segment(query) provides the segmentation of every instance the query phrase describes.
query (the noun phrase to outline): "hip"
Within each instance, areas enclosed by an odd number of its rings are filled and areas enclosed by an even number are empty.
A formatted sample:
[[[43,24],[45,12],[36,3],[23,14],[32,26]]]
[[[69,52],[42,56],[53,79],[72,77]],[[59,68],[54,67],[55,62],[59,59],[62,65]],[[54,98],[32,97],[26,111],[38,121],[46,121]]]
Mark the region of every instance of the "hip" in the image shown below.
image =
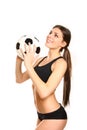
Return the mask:
[[[38,118],[39,119],[42,121],[42,120],[53,119],[58,119],[56,120],[61,119],[67,119],[67,114],[65,109],[60,103],[60,107],[56,110],[51,112],[45,113],[43,113],[37,112]]]

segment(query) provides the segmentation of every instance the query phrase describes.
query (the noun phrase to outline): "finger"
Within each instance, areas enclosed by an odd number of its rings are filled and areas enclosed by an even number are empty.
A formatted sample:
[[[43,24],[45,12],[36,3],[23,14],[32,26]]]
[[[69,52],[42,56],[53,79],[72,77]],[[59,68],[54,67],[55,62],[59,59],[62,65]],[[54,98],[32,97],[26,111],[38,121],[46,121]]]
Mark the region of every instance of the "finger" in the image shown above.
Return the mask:
[[[29,45],[29,52],[32,52],[33,50],[31,45]]]
[[[33,47],[33,51],[36,52],[36,45],[34,43]]]
[[[36,61],[39,57],[39,54],[38,53],[35,57]]]
[[[24,44],[25,53],[26,53],[30,51],[29,46],[30,45]]]
[[[23,58],[24,58],[25,54],[25,52],[20,48],[21,53]]]
[[[34,58],[34,59],[33,66],[35,62],[36,62],[39,57],[39,55],[35,55]]]

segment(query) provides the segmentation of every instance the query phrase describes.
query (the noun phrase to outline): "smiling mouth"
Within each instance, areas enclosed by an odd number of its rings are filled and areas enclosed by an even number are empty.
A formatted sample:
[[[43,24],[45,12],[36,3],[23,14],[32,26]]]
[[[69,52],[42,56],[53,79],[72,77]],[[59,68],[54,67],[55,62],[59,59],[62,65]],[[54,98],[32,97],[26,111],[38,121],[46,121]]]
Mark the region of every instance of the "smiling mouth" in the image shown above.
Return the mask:
[[[53,41],[54,40],[48,39],[47,38],[47,43],[52,43]]]

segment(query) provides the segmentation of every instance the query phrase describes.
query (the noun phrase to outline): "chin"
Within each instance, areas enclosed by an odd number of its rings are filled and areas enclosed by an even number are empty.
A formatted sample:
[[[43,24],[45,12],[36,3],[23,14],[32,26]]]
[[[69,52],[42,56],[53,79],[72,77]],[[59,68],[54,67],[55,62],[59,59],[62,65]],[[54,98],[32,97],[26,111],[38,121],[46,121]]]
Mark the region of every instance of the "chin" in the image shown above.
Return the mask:
[[[53,45],[49,44],[51,43],[46,43],[45,46],[50,49],[54,48]]]

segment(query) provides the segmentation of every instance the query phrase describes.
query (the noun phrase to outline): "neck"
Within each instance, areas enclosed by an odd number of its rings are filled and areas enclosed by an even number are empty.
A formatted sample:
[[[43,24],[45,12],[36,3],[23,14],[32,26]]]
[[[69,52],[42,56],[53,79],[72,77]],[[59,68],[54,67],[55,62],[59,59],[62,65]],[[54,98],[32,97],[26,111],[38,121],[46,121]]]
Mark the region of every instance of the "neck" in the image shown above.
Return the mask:
[[[61,55],[59,51],[58,53],[58,50],[53,51],[55,50],[49,50],[48,55],[48,59],[52,59],[56,58]]]

